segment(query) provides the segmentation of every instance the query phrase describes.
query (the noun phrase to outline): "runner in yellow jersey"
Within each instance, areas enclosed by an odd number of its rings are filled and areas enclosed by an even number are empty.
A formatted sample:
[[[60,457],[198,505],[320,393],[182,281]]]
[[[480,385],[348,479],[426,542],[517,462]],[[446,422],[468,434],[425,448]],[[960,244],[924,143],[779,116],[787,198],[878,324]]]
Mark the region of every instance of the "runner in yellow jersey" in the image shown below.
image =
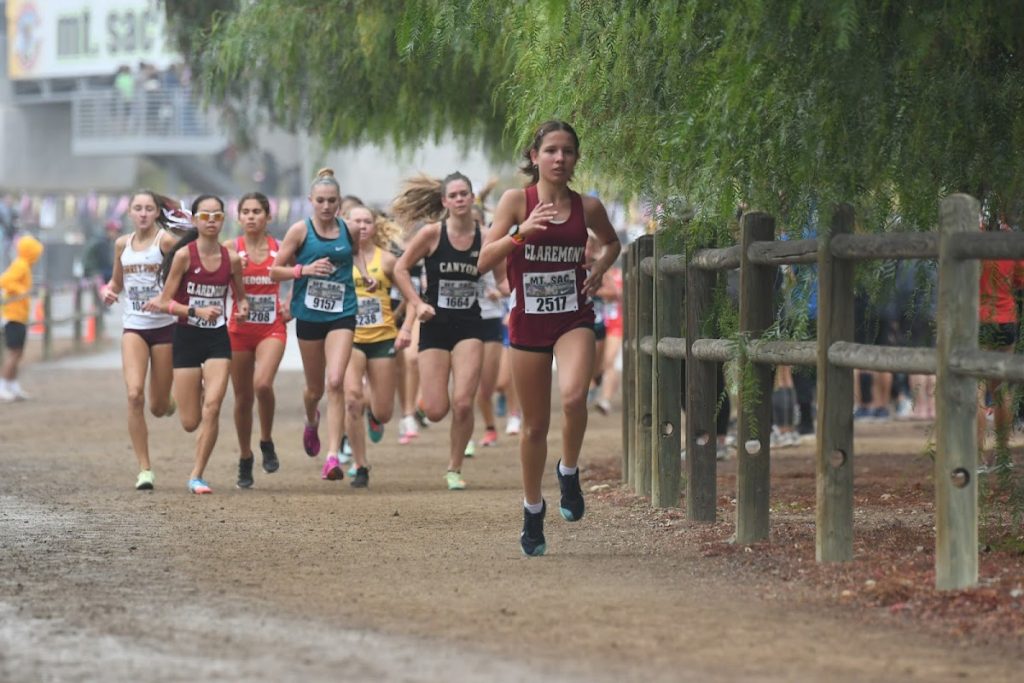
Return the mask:
[[[373,443],[379,442],[383,436],[384,426],[392,417],[397,381],[396,351],[409,345],[415,316],[408,316],[402,330],[397,329],[390,299],[391,282],[396,257],[385,248],[398,231],[396,226],[364,206],[354,206],[344,218],[359,234],[359,258],[364,260],[366,271],[377,284],[373,291],[368,291],[362,277],[354,266],[353,273],[358,304],[353,351],[345,376],[345,398],[348,421],[347,437],[355,463],[350,482],[353,487],[363,488],[368,485],[369,466],[367,461],[366,432]],[[362,417],[365,412],[367,419],[365,429]]]

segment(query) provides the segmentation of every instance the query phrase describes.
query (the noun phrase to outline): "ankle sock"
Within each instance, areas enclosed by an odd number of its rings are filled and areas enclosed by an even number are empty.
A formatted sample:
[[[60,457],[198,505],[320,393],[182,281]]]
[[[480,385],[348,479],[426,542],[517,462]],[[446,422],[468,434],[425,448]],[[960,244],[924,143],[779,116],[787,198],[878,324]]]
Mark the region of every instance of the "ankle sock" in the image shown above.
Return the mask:
[[[569,476],[574,475],[578,471],[578,467],[569,468],[559,463],[558,469],[560,473],[564,476]]]
[[[536,514],[540,513],[543,509],[543,499],[540,503],[532,504],[529,503],[524,499],[523,505],[526,510],[532,514]]]

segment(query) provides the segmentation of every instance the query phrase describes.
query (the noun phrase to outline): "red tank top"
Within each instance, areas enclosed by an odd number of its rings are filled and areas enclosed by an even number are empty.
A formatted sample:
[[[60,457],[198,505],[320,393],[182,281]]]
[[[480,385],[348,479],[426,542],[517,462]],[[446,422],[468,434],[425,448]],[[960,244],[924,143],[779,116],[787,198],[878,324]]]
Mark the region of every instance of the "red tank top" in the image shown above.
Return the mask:
[[[514,250],[506,259],[507,274],[514,302],[509,319],[510,342],[514,345],[528,347],[550,347],[565,333],[578,327],[593,326],[594,312],[588,297],[581,293],[587,272],[583,267],[587,234],[582,199],[578,193],[570,191],[570,215],[563,223],[547,223],[547,230],[531,233],[523,245]],[[534,184],[525,189],[526,215],[530,214],[538,203],[537,188]]]
[[[247,253],[244,236],[239,236],[236,241],[236,251],[243,258],[244,264],[242,276],[244,288],[249,301],[249,316],[247,322],[238,322],[236,317],[237,311],[237,301],[232,304],[232,316],[228,324],[229,332],[261,333],[275,327],[283,327],[279,294],[280,284],[271,280],[270,269],[274,262],[279,247],[274,237],[267,235],[268,256],[262,262],[256,263]]]
[[[225,247],[220,246],[221,262],[216,270],[210,271],[203,266],[199,255],[197,241],[187,244],[190,262],[174,297],[175,301],[187,307],[205,307],[218,306],[222,312],[218,319],[212,322],[193,317],[180,317],[177,324],[205,328],[216,328],[225,325],[226,300],[228,288],[231,280],[231,270],[229,253]]]

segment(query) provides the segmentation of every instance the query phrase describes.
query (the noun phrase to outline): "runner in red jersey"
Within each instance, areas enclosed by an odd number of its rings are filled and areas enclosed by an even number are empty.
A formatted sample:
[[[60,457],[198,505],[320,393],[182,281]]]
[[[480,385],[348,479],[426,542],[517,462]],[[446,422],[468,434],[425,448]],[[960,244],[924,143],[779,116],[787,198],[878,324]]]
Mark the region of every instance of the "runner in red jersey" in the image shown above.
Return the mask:
[[[560,513],[568,521],[579,521],[585,512],[579,481],[578,460],[587,423],[587,396],[595,359],[594,313],[587,299],[599,289],[605,273],[619,255],[620,245],[603,206],[597,198],[578,194],[567,187],[579,156],[579,139],[573,128],[563,121],[549,121],[539,128],[524,155],[526,161],[523,170],[533,181],[524,190],[509,190],[501,197],[478,262],[479,272],[505,268],[514,303],[509,322],[513,376],[523,411],[523,428],[520,443],[524,493],[524,524],[520,539],[524,554],[538,556],[547,550],[542,528],[546,507],[540,491],[546,461],[552,384],[552,356],[558,365],[558,383],[563,415],[562,454],[556,470],[561,492]],[[588,227],[596,235],[599,255],[591,264],[584,261]]]
[[[264,472],[271,473],[278,471],[279,463],[272,437],[272,431],[276,402],[273,385],[285,348],[287,335],[286,324],[290,317],[280,298],[281,284],[271,279],[270,271],[279,247],[278,242],[266,232],[270,214],[270,203],[266,196],[256,191],[243,195],[238,204],[238,215],[244,234],[234,239],[225,241],[224,246],[239,255],[243,266],[242,277],[249,304],[249,316],[244,321],[238,317],[237,302],[228,326],[232,351],[231,378],[235,398],[234,419],[240,450],[237,484],[239,488],[250,488],[254,482],[252,474],[254,459],[251,444],[254,403],[258,403],[260,438],[259,442]]]

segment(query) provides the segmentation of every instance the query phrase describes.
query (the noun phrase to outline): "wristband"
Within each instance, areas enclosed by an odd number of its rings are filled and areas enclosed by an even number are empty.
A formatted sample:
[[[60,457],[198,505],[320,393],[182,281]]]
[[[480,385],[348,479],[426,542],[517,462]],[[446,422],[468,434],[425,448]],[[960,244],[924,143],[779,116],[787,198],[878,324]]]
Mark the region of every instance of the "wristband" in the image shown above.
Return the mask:
[[[296,264],[293,270],[294,278],[296,280],[302,277],[302,268],[303,268],[302,264]]]
[[[526,236],[521,233],[517,232],[518,233],[509,235],[510,239],[517,245],[522,245],[526,240]]]

